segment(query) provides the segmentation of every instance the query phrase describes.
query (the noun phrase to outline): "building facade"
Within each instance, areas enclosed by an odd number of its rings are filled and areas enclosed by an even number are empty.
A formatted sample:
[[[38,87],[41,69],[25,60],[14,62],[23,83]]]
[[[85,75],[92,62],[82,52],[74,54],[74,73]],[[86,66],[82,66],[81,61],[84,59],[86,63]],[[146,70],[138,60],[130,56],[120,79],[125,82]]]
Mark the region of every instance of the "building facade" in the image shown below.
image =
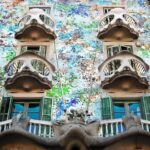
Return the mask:
[[[90,112],[90,106],[85,109],[65,109],[62,117],[58,120],[53,119],[54,104],[55,98],[44,93],[47,90],[51,90],[55,85],[55,73],[59,70],[56,46],[56,39],[55,22],[52,16],[52,6],[48,5],[34,5],[29,7],[27,13],[23,16],[19,22],[19,27],[15,34],[15,38],[17,42],[16,55],[5,67],[6,74],[6,78],[4,86],[9,95],[4,95],[2,99],[0,117],[0,134],[1,142],[0,146],[2,150],[21,150],[30,149],[41,150],[56,149],[77,150],[96,149],[113,150],[111,149],[145,150],[149,149],[150,112],[149,65],[141,58],[137,54],[137,42],[140,35],[141,29],[137,21],[126,10],[125,5],[117,6],[107,6],[102,8],[103,15],[99,22],[99,28],[97,34],[97,38],[103,42],[104,61],[98,63],[97,72],[98,83],[103,92],[99,94],[99,100],[95,102],[99,107],[99,120],[92,117],[92,112]],[[63,93],[62,82],[60,79],[61,93]]]

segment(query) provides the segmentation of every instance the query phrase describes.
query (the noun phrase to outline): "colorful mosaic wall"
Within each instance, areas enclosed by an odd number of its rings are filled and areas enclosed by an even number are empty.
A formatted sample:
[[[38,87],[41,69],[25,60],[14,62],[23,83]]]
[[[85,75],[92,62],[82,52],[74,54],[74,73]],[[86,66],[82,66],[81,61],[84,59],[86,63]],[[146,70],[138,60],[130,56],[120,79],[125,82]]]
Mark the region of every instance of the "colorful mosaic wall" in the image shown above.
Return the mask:
[[[56,41],[56,49],[58,53],[58,60],[59,70],[55,76],[56,84],[51,91],[46,92],[48,96],[52,96],[58,100],[55,103],[56,107],[55,116],[56,119],[60,119],[63,114],[65,109],[68,109],[72,107],[77,107],[84,108],[89,107],[94,116],[97,118],[99,114],[96,110],[98,106],[96,102],[99,98],[102,91],[99,86],[97,71],[97,65],[103,61],[103,52],[102,48],[103,46],[101,41],[97,39],[98,27],[99,20],[103,14],[100,10],[101,6],[106,5],[125,5],[130,14],[134,16],[140,24],[141,28],[143,28],[143,32],[141,34],[138,42],[140,46],[137,50],[138,50],[138,55],[141,56],[150,66],[150,7],[146,4],[146,0],[44,0],[24,0],[1,0],[0,3],[0,47],[0,67],[1,79],[4,75],[3,68],[7,62],[11,60],[15,55],[16,43],[14,39],[14,34],[18,26],[18,20],[27,10],[29,5],[35,4],[43,4],[41,3],[53,4],[53,12],[52,12],[56,22],[56,32],[58,37]],[[59,88],[61,84],[61,89]]]

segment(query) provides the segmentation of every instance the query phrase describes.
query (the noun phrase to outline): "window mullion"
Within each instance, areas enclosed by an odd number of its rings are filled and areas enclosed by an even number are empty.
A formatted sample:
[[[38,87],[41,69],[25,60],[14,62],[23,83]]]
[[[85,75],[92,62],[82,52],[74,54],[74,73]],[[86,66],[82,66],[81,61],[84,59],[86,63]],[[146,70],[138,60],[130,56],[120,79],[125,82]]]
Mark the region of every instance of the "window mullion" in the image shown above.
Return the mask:
[[[129,103],[127,103],[129,102],[125,103],[125,108],[126,114],[127,116],[130,112],[129,111]]]

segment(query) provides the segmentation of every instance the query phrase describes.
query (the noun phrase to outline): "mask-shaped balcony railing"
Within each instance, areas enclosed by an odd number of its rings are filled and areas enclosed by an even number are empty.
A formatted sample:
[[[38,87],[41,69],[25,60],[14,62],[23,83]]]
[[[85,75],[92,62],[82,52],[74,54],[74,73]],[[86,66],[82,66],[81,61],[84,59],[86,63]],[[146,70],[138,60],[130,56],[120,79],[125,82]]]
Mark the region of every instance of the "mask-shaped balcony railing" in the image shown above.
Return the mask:
[[[28,25],[32,23],[36,23],[42,25],[48,29],[52,30],[52,31],[54,30],[54,26],[55,24],[52,18],[45,12],[41,9],[35,8],[31,9],[30,9],[26,15],[20,20],[19,24],[20,28],[24,28],[25,25]]]
[[[101,82],[102,82],[111,78],[117,74],[122,72],[125,71],[129,71],[135,74],[142,79],[146,79],[147,78],[147,74],[149,67],[142,59],[137,56],[136,56],[131,53],[126,51],[123,51],[114,56],[110,57],[103,62],[98,68],[98,69],[100,73],[100,78]]]
[[[113,9],[102,18],[99,25],[99,36],[98,34],[99,38],[101,36],[100,33],[105,31],[108,28],[114,27],[119,25],[119,26],[123,25],[132,30],[135,32],[133,33],[138,35],[138,33],[140,30],[137,24],[137,23],[133,17],[128,14],[127,14],[125,10],[121,8],[116,8],[114,9]]]
[[[134,19],[129,15],[128,14],[124,14],[118,15],[118,13],[116,17],[114,14],[109,14],[111,15],[108,15],[102,19],[100,23],[100,27],[105,28],[103,27],[110,25],[108,24],[113,24],[114,23],[118,20],[122,21],[124,24],[127,24],[131,26],[132,28],[136,27],[136,23]]]
[[[16,74],[21,72],[25,70],[28,71],[35,73],[39,76],[39,77],[47,79],[48,81],[52,81],[52,75],[55,69],[54,66],[43,58],[31,52],[26,52],[20,55],[15,58],[10,62],[8,64],[6,67],[6,71],[7,75],[6,78],[13,78]]]

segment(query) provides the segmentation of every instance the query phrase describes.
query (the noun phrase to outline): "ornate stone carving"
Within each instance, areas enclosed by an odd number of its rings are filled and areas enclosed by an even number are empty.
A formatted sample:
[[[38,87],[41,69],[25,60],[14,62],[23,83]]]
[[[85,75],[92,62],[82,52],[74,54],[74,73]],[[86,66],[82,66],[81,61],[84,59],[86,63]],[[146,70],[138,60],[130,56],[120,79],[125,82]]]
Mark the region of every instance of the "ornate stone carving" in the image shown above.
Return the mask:
[[[19,27],[15,35],[15,38],[18,39],[25,38],[35,40],[39,40],[39,38],[50,38],[55,39],[56,37],[56,35],[54,31],[55,22],[54,21],[49,14],[47,14],[44,10],[37,8],[32,8],[20,19],[19,23]],[[27,37],[26,35],[27,33]]]
[[[55,136],[61,136],[73,129],[86,133],[88,135],[93,136],[98,134],[99,123],[95,120],[91,121],[87,120],[86,122],[86,119],[87,113],[80,109],[79,110],[71,109],[68,111],[67,111],[63,119],[64,120],[56,121],[53,123],[54,131]]]
[[[26,130],[27,128],[27,126],[29,122],[29,117],[28,119],[25,115],[25,111],[24,113],[20,113],[13,117],[12,120],[12,128],[18,128]]]
[[[137,118],[139,117],[132,115],[134,114],[129,114],[124,118],[123,119],[123,124],[126,130],[131,130],[136,128],[140,128],[138,129],[142,128],[140,118]]]

